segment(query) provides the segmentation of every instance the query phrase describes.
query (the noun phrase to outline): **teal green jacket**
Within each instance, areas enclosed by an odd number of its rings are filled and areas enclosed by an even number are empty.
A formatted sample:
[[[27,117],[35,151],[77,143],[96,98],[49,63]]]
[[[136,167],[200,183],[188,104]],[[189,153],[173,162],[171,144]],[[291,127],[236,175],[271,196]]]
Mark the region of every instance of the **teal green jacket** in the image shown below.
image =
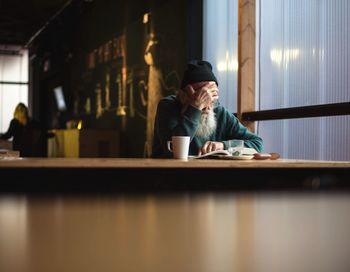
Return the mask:
[[[158,105],[157,111],[155,119],[153,144],[152,153],[152,158],[165,158],[172,157],[172,153],[169,152],[167,148],[167,141],[171,140],[171,136],[191,136],[191,141],[190,146],[189,155],[197,155],[200,149],[205,143],[207,141],[216,141],[223,142],[226,150],[228,147],[228,141],[234,139],[243,139],[246,147],[255,148],[258,152],[262,152],[263,148],[263,142],[260,137],[252,133],[244,126],[240,122],[233,114],[227,111],[224,107],[220,106],[215,107],[214,110],[217,121],[217,129],[209,139],[203,139],[195,135],[200,122],[201,115],[201,111],[194,107],[189,106],[182,116],[181,113],[182,105],[175,95],[171,95],[161,99]]]

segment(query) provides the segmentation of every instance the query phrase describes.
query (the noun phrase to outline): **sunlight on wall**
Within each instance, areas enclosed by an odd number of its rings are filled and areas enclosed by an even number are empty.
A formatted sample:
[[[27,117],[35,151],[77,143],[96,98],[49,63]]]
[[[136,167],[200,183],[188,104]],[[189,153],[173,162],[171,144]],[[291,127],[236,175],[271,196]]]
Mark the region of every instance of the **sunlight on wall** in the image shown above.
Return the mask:
[[[221,72],[233,72],[233,71],[237,73],[238,69],[238,63],[237,59],[230,59],[229,52],[228,50],[226,53],[226,57],[225,61],[219,61],[217,64],[217,71],[218,69],[219,73]]]
[[[270,54],[271,61],[279,66],[282,64],[282,60],[285,65],[285,67],[287,67],[290,61],[294,61],[295,60],[299,57],[300,51],[299,49],[271,49]]]

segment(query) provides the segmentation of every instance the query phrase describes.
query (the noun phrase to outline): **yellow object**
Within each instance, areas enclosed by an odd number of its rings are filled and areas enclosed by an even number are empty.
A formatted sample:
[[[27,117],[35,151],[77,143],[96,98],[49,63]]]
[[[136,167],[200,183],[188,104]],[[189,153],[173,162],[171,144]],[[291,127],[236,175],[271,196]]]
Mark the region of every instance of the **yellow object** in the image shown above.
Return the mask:
[[[103,129],[99,130],[95,129],[66,129],[62,130],[56,130],[55,137],[48,139],[48,157],[64,157],[68,158],[91,157],[119,157],[120,153],[120,138],[118,130],[108,129]]]

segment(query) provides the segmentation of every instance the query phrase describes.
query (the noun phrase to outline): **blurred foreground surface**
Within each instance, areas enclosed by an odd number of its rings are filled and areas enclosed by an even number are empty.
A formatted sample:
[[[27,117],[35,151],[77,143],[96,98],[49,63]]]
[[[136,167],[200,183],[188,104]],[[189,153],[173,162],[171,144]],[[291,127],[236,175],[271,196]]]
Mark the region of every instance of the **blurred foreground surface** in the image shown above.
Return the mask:
[[[350,267],[350,199],[348,193],[281,193],[266,193],[226,194],[220,193],[159,195],[153,194],[138,196],[127,195],[115,196],[69,196],[31,197],[16,195],[0,195],[0,272],[81,271],[201,271],[252,271],[256,272],[291,271],[348,271]]]

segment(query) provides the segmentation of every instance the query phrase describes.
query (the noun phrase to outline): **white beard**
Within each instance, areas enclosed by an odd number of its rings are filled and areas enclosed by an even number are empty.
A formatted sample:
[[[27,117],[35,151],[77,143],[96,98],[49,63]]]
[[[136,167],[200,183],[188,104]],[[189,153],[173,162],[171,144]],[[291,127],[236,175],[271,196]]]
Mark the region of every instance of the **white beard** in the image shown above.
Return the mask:
[[[213,110],[211,110],[207,113],[202,113],[200,123],[196,133],[196,136],[200,137],[204,139],[209,139],[209,138],[215,131],[217,126],[217,122],[215,116],[215,114]]]

